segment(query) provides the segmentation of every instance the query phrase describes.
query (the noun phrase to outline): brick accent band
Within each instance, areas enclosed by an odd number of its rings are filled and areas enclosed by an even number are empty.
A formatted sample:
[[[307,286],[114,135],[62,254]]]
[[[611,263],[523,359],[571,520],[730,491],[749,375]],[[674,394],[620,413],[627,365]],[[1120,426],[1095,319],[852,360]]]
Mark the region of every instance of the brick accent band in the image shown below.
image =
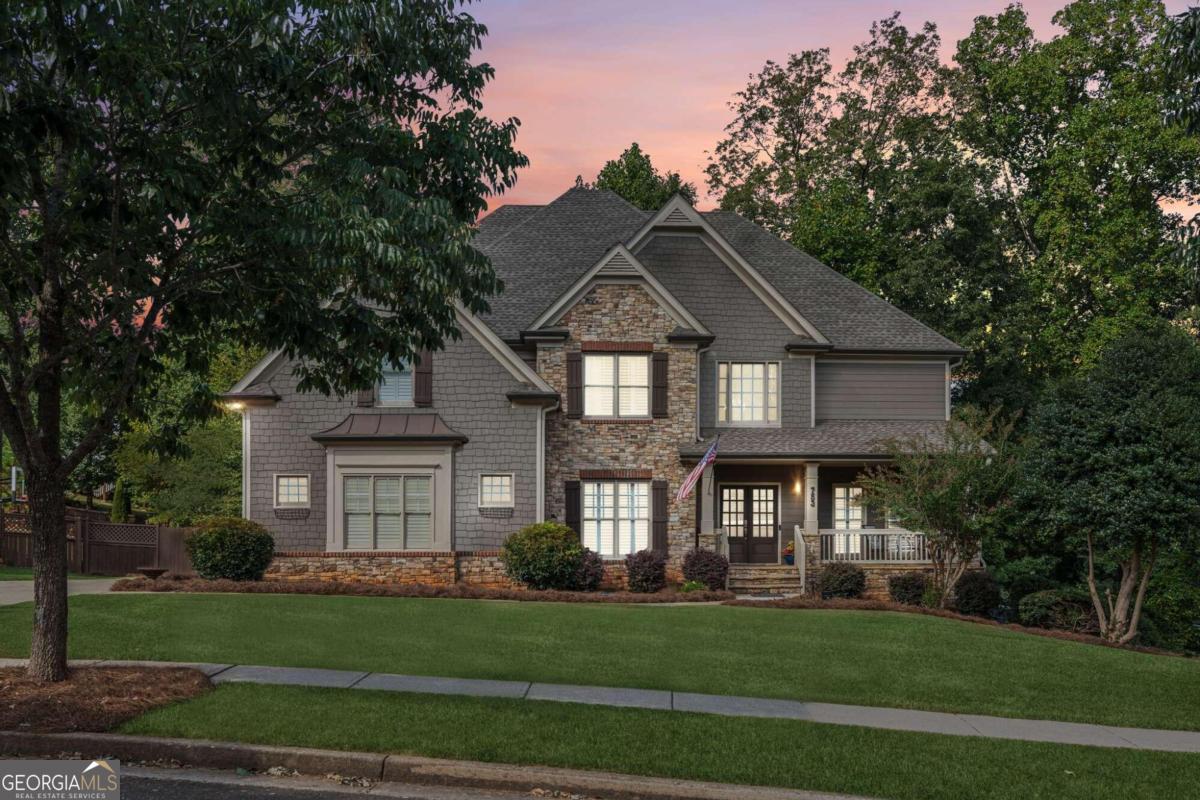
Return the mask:
[[[582,341],[581,350],[585,352],[653,352],[653,342],[587,341]]]
[[[580,469],[579,474],[580,480],[649,480],[653,478],[652,470],[648,469]]]

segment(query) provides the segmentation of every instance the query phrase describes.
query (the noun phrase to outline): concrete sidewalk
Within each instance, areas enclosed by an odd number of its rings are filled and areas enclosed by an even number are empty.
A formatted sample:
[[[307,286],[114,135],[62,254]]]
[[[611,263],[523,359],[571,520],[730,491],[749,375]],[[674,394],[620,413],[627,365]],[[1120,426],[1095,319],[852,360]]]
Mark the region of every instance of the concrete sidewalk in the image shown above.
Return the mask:
[[[614,687],[580,686],[529,682],[437,677],[307,668],[145,661],[80,661],[71,664],[106,666],[184,667],[202,670],[215,683],[245,683],[386,691],[559,702],[748,717],[788,719],[829,724],[952,735],[1131,749],[1200,753],[1200,731],[1176,731],[889,708]],[[24,666],[24,659],[0,659],[0,666]]]
[[[33,601],[33,580],[0,581],[0,606],[11,605]],[[101,578],[99,579],[68,579],[68,595],[108,593],[117,579],[113,578]]]

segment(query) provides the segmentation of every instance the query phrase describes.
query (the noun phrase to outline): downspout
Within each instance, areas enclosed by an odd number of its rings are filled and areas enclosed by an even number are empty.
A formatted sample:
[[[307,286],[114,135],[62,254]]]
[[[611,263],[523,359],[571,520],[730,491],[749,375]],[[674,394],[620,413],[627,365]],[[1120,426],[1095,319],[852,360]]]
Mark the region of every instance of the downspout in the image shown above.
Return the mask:
[[[546,434],[547,416],[549,412],[560,409],[561,401],[557,401],[551,406],[543,406],[538,409],[539,419],[536,433],[537,445],[536,480],[536,504],[535,521],[540,523],[545,521],[545,472],[546,450]]]

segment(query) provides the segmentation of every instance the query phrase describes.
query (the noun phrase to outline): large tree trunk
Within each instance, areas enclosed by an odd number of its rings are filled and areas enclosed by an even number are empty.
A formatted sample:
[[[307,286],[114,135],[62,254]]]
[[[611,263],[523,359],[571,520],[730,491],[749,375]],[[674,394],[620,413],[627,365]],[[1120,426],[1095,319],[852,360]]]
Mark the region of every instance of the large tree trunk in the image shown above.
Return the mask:
[[[1103,600],[1095,578],[1093,544],[1090,533],[1087,538],[1088,544],[1088,587],[1097,615],[1101,636],[1107,641],[1123,645],[1132,641],[1137,636],[1146,591],[1157,555],[1157,544],[1152,545],[1148,556],[1144,561],[1141,542],[1135,543],[1127,559],[1120,563],[1120,578],[1117,597],[1113,597],[1111,589],[1106,589]]]
[[[26,475],[31,515],[35,613],[28,671],[34,679],[42,681],[61,681],[67,677],[67,546],[64,487],[60,481],[37,473]]]

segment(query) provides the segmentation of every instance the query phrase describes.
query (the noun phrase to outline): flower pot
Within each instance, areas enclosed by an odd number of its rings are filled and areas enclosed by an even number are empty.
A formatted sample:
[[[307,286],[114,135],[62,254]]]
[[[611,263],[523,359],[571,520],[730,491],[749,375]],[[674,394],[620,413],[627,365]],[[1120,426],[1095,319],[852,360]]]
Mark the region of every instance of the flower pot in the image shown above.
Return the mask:
[[[786,554],[783,556],[785,564],[790,565],[794,565],[795,561],[795,557],[794,554]]]

